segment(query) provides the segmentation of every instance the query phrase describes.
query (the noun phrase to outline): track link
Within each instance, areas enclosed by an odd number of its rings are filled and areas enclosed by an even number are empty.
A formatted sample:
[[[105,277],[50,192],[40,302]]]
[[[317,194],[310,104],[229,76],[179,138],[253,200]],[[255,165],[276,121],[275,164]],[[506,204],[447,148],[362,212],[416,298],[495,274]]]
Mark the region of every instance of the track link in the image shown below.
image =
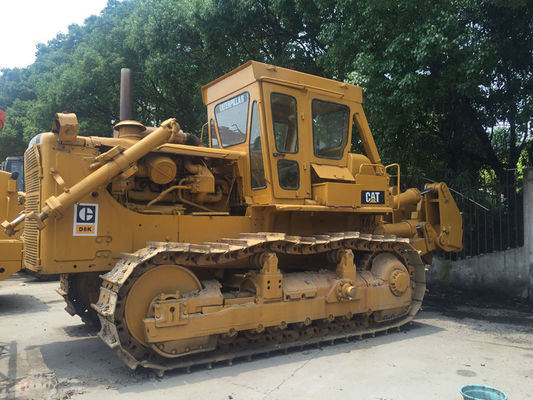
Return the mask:
[[[425,266],[416,250],[409,244],[409,240],[393,236],[364,234],[356,232],[344,232],[307,236],[294,236],[278,233],[245,233],[238,239],[222,239],[221,242],[196,244],[157,242],[148,243],[146,247],[132,254],[125,254],[113,269],[104,275],[98,303],[91,305],[98,314],[101,324],[99,336],[108,346],[116,350],[119,357],[132,369],[140,366],[155,370],[159,375],[168,370],[183,368],[187,370],[194,366],[203,365],[210,367],[213,363],[230,362],[234,359],[243,358],[306,346],[370,335],[400,327],[413,319],[420,308],[425,291]],[[415,283],[411,303],[406,313],[400,317],[389,321],[378,323],[367,316],[356,315],[351,318],[338,318],[332,321],[317,320],[306,326],[299,324],[289,324],[286,329],[268,328],[256,337],[250,337],[241,332],[229,343],[219,343],[216,349],[210,352],[186,355],[179,358],[169,359],[160,356],[136,341],[129,333],[123,319],[124,314],[125,296],[137,277],[158,264],[171,263],[186,267],[213,266],[245,259],[255,254],[268,251],[280,254],[301,255],[310,255],[328,252],[340,248],[369,252],[392,252],[407,265],[414,268],[414,276],[411,280]]]

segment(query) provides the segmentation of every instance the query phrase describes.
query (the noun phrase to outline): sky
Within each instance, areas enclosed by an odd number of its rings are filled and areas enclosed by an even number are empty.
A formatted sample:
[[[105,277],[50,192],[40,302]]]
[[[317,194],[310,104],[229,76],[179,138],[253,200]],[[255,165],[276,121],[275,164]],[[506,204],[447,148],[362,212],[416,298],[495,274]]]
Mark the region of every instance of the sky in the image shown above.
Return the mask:
[[[8,0],[0,2],[0,69],[5,68],[24,67],[34,62],[37,43],[46,43],[60,33],[68,33],[68,26],[75,23],[81,25],[87,17],[98,14],[107,4],[107,0]]]

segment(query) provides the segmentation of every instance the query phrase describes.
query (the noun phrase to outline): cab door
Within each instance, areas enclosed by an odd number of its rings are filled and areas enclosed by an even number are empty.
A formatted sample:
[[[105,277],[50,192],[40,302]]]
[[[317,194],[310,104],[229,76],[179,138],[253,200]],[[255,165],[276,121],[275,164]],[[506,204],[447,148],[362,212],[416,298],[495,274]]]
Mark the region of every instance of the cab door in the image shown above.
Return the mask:
[[[263,83],[265,111],[267,130],[268,148],[274,196],[278,198],[293,199],[304,199],[310,195],[310,186],[309,170],[305,159],[306,149],[304,145],[307,134],[305,131],[304,118],[306,114],[305,91],[271,84]]]

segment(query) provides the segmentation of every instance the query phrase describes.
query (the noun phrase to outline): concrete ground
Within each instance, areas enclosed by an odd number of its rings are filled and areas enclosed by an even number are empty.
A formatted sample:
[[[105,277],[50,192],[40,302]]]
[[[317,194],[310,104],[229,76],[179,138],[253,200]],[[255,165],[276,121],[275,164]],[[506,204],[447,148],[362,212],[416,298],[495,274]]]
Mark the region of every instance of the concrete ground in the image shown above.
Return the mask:
[[[356,341],[255,359],[250,362],[237,362],[232,366],[218,366],[211,370],[198,369],[189,374],[168,371],[161,380],[147,370],[131,371],[77,317],[70,317],[63,309],[63,300],[54,292],[59,282],[40,282],[24,275],[16,275],[0,283],[0,399],[160,399],[164,398],[187,399],[326,399],[339,398],[383,400],[461,399],[458,388],[467,384],[485,384],[504,390],[511,400],[533,399],[533,315],[531,306],[499,308],[467,305],[458,300],[447,304],[447,299],[429,296],[417,319],[402,332]]]

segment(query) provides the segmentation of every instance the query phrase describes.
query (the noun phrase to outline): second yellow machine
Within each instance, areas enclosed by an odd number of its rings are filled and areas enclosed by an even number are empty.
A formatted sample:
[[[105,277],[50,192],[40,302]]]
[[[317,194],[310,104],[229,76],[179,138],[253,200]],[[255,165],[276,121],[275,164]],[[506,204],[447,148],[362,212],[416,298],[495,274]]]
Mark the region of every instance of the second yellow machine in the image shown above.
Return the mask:
[[[420,307],[425,291],[425,267],[435,250],[458,251],[462,246],[462,218],[445,183],[427,185],[422,192],[412,188],[400,194],[399,165],[383,166],[362,108],[362,92],[359,87],[257,62],[249,62],[202,88],[203,101],[207,105],[209,146],[205,148],[195,136],[183,132],[175,120],[169,119],[155,129],[127,119],[116,125],[117,138],[80,137],[75,114],[57,114],[51,132],[42,134],[25,154],[26,194],[25,213],[2,224],[8,235],[16,232],[24,221],[23,267],[45,274],[61,274],[60,290],[70,313],[101,323],[100,337],[132,368],[143,365],[157,370],[211,363],[311,343],[369,334],[398,327],[411,320]],[[350,154],[351,143],[361,139],[365,154]]]

